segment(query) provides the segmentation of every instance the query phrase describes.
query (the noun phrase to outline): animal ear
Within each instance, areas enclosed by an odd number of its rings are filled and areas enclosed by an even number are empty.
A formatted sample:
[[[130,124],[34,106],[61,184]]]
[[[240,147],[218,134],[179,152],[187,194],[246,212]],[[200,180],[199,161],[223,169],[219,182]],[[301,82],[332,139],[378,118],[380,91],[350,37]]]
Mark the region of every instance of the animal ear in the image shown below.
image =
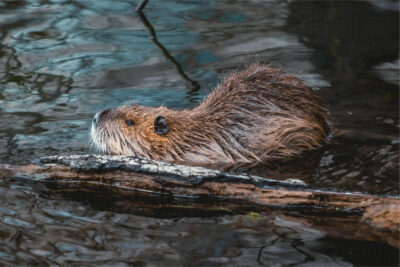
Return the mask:
[[[154,121],[154,130],[156,134],[160,135],[164,135],[168,133],[168,128],[167,121],[165,117],[160,115],[161,116],[157,116]]]

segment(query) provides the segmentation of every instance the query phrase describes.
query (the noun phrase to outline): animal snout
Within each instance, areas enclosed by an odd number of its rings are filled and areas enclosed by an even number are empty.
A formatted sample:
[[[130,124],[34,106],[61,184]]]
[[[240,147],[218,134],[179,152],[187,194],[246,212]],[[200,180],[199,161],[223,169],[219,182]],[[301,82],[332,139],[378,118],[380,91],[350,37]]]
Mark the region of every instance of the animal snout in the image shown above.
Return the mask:
[[[94,125],[98,124],[100,120],[106,116],[110,111],[110,109],[105,109],[107,110],[104,110],[95,114],[92,120],[92,124]]]
[[[97,112],[99,113],[96,113],[92,120],[92,123],[93,125],[97,124],[98,120],[99,122],[99,117],[101,112]]]

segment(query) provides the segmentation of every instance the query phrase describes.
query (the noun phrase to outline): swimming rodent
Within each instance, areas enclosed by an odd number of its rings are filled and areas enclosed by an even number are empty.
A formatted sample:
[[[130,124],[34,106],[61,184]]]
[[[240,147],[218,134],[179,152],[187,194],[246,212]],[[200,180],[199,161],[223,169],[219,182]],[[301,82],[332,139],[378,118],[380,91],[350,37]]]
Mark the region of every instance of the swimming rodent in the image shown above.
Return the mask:
[[[218,168],[229,168],[243,166],[255,166],[269,161],[286,160],[300,156],[304,152],[317,149],[326,143],[329,130],[325,118],[325,110],[319,105],[317,97],[306,85],[297,78],[279,69],[272,68],[268,65],[254,64],[243,71],[230,74],[222,83],[215,88],[202,103],[190,110],[173,110],[162,107],[154,108],[128,104],[97,113],[93,118],[91,132],[92,143],[101,153],[123,155],[133,155],[158,160],[195,166],[212,166]]]

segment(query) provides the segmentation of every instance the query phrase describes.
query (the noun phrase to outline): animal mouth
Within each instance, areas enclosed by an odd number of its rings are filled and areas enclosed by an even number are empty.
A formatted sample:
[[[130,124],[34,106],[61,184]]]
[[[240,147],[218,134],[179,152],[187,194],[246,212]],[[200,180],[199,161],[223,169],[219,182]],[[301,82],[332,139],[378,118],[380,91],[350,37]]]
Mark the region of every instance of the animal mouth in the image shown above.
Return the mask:
[[[106,130],[102,129],[97,129],[96,125],[92,124],[90,134],[90,148],[96,150],[97,153],[104,154],[109,154],[109,148],[108,150],[107,140],[106,135],[107,137]]]
[[[126,155],[138,156],[139,155],[145,154],[141,147],[136,140],[129,138],[117,130],[110,127],[106,127],[96,124],[92,124],[90,132],[90,147],[98,153],[103,154]]]

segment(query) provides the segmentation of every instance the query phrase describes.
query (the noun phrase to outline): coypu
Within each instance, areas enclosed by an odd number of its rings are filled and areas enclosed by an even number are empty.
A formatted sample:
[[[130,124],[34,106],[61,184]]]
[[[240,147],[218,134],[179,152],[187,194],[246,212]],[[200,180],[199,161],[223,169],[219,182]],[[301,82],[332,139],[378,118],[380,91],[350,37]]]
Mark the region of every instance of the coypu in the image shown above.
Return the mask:
[[[213,90],[203,102],[191,110],[171,110],[164,107],[153,108],[129,104],[97,113],[94,117],[91,130],[92,143],[100,152],[121,155],[132,155],[182,164],[223,168],[258,165],[269,161],[290,159],[300,155],[304,152],[316,149],[325,144],[328,131],[324,109],[320,106],[314,93],[297,78],[281,70],[272,68],[267,65],[253,64],[244,71],[232,74]]]

